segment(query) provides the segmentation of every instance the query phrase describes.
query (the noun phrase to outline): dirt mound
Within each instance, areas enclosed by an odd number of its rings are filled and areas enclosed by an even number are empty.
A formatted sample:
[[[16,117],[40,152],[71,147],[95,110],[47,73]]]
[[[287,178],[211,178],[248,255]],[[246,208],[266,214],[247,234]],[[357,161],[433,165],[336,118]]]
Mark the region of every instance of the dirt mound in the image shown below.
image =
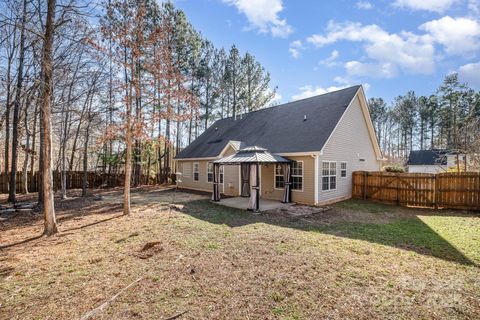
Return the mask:
[[[148,242],[136,253],[133,255],[141,259],[147,259],[158,253],[162,252],[164,249],[160,246],[161,242],[159,241],[155,241],[151,242]]]
[[[311,206],[301,205],[291,205],[293,206],[284,207],[271,210],[267,211],[267,214],[283,216],[297,218],[304,218],[309,217],[323,213],[331,210],[331,208],[326,206],[322,207]]]

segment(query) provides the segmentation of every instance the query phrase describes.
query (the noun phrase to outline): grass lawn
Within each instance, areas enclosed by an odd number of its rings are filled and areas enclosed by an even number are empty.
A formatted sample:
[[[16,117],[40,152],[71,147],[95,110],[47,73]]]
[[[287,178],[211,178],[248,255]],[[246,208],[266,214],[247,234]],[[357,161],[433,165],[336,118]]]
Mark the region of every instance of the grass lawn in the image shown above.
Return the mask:
[[[101,312],[95,315],[94,319],[165,319],[183,313],[178,319],[369,319],[373,318],[408,319],[476,319],[480,313],[480,214],[463,211],[439,211],[404,208],[361,201],[347,201],[334,205],[332,209],[308,218],[295,218],[285,215],[266,213],[259,215],[210,203],[205,196],[156,188],[139,188],[133,194],[133,215],[121,216],[121,190],[99,191],[103,199],[73,197],[66,200],[58,200],[57,207],[60,233],[50,238],[38,237],[42,229],[41,215],[25,214],[0,222],[0,319],[78,319],[138,279]],[[169,205],[172,201],[176,204],[173,209]]]

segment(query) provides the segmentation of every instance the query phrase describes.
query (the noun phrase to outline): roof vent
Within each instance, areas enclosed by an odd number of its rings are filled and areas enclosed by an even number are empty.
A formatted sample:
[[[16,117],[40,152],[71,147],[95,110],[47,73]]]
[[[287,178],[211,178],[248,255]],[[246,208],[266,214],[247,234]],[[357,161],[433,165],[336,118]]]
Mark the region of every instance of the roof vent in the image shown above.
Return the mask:
[[[307,121],[307,117],[308,116],[304,115],[303,121]]]
[[[214,140],[209,141],[206,143],[210,144],[213,144],[221,142],[223,139],[216,139]]]

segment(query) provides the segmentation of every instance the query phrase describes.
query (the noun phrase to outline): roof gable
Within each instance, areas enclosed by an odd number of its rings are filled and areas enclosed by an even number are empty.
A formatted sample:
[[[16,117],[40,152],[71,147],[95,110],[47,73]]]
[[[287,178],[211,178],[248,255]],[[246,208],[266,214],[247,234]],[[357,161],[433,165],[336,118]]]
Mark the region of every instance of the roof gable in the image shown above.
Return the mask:
[[[323,150],[327,144],[337,131],[337,129],[342,121],[349,108],[351,108],[354,103],[355,97],[357,97],[359,102],[361,111],[363,116],[362,118],[365,122],[370,140],[371,144],[372,145],[378,160],[382,160],[382,154],[375,131],[374,129],[369,110],[368,105],[362,85],[360,88],[350,102],[350,103],[333,130],[322,148],[321,152],[323,153]]]
[[[447,150],[436,149],[434,150],[419,150],[411,151],[409,155],[409,159],[408,160],[407,165],[447,165],[447,159],[446,155],[449,154]]]
[[[361,86],[355,86],[337,91],[252,112],[242,115],[241,119],[228,118],[217,121],[187,147],[178,154],[177,159],[211,157],[217,157],[225,148],[230,141],[241,142],[245,145],[257,145],[265,148],[274,153],[312,152],[321,150],[349,105]]]

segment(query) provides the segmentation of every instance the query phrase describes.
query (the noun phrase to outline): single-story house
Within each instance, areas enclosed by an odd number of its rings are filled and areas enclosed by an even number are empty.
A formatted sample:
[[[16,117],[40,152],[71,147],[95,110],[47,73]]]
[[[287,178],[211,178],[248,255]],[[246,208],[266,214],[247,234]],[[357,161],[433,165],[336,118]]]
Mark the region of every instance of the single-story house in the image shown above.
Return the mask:
[[[409,173],[439,173],[451,171],[457,171],[459,165],[461,171],[466,171],[471,169],[470,157],[464,154],[445,149],[432,149],[430,150],[414,150],[410,152],[406,166]],[[467,170],[465,170],[465,166],[467,164],[468,166]],[[468,162],[466,163],[466,161],[468,157]]]
[[[282,201],[286,184],[291,186],[291,200],[297,203],[313,205],[320,205],[350,198],[352,191],[352,172],[357,170],[378,171],[381,167],[382,155],[375,135],[362,86],[354,86],[348,88],[247,113],[240,116],[222,119],[217,121],[175,157],[178,177],[177,182],[178,187],[195,190],[212,191],[214,184],[218,184],[220,193],[230,196],[244,196],[243,186],[251,176],[247,173],[242,175],[241,164],[232,158],[241,158],[242,154],[254,152],[261,161],[257,163],[259,187],[259,198]],[[219,164],[218,181],[214,182],[217,173],[214,174],[214,163]],[[283,163],[286,158],[291,164],[287,170]],[[285,172],[289,172],[290,178],[285,179]]]

